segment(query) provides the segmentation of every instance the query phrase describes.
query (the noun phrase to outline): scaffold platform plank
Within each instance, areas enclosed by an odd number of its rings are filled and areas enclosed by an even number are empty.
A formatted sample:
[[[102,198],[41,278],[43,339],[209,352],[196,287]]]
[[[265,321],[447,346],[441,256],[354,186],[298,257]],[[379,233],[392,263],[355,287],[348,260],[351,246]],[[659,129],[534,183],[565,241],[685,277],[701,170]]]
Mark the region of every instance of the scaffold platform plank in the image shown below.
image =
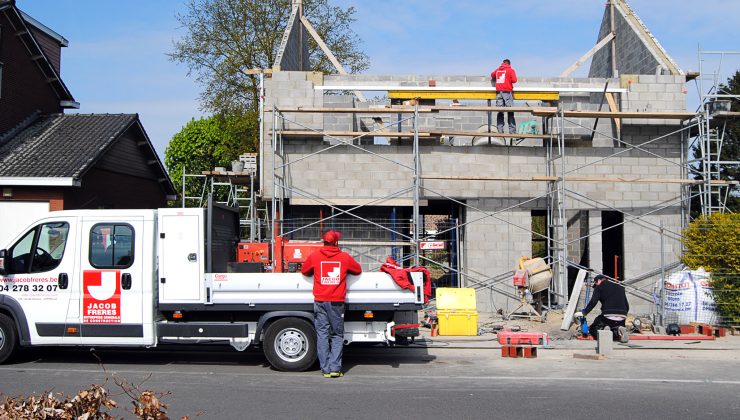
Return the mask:
[[[564,117],[589,118],[617,118],[628,119],[632,118],[637,119],[666,119],[685,120],[693,118],[697,115],[691,112],[652,112],[606,111],[588,111],[583,110],[579,111],[563,111]],[[533,111],[532,115],[539,116],[538,111]],[[542,116],[548,116],[552,114],[542,114]]]
[[[402,105],[394,105],[392,106],[365,108],[333,107],[286,107],[276,109],[281,113],[328,113],[383,114],[412,113],[416,112],[415,106]],[[553,107],[511,107],[479,106],[420,106],[417,112],[424,113],[436,112],[444,110],[451,111],[476,112],[505,112],[526,113],[547,116],[553,116],[557,114],[557,109]],[[266,109],[265,112],[270,113],[273,109]]]
[[[428,132],[432,135],[457,136],[482,137],[511,138],[514,139],[539,139],[555,137],[558,135],[556,134],[529,134],[507,133],[489,132],[467,131],[445,130],[432,130]]]
[[[423,99],[453,99],[492,100],[497,98],[497,91],[471,91],[451,89],[447,90],[439,89],[434,91],[426,90],[391,90],[387,92],[390,99],[412,99],[416,98]],[[560,92],[532,91],[513,91],[513,98],[516,100],[527,100],[556,101],[560,99]]]
[[[564,117],[581,118],[611,118],[634,119],[665,119],[686,120],[696,117],[697,113],[689,112],[644,112],[622,111],[602,111],[572,110],[563,112]],[[481,112],[505,112],[528,113],[534,116],[545,117],[555,117],[559,115],[557,109],[553,107],[507,107],[465,106],[434,106],[430,107],[419,107],[418,112],[423,113],[436,112],[444,110],[454,111]],[[412,113],[416,112],[415,107],[405,106],[399,107],[365,108],[339,108],[305,107],[279,108],[278,111],[282,113],[346,113],[379,114]],[[264,110],[269,113],[273,110]],[[726,115],[727,118],[735,115]]]
[[[519,177],[515,176],[434,176],[426,175],[420,177],[421,179],[434,180],[484,181],[496,181],[553,182],[559,181],[574,182],[594,182],[601,183],[605,182],[614,183],[654,183],[677,184],[701,184],[705,182],[701,180],[666,178],[649,178],[611,177],[571,176],[564,177],[552,176],[523,176]],[[712,185],[739,185],[740,181],[712,181]]]
[[[291,136],[314,137],[322,137],[326,136],[335,137],[414,137],[414,132],[392,132],[384,131],[380,132],[360,131],[324,131],[302,130],[285,130],[277,132],[277,134]],[[432,135],[428,132],[419,132],[418,137],[431,137]],[[273,134],[273,131],[268,131],[268,134]]]

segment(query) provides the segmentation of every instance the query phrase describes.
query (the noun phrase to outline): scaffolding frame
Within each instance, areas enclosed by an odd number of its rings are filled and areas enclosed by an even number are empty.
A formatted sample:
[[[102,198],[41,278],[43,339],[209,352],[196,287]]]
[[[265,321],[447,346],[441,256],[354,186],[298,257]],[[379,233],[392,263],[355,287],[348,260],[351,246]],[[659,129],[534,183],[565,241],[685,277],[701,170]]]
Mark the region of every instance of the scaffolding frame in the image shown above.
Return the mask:
[[[183,167],[181,205],[183,207],[207,207],[208,197],[214,197],[213,202],[236,208],[239,212],[240,238],[252,242],[260,242],[263,238],[262,232],[269,226],[267,207],[259,208],[255,183],[257,171],[256,154],[246,154],[239,157],[242,164],[252,164],[243,171],[226,171],[222,168],[215,168],[210,171],[203,171],[199,174],[188,174]],[[190,196],[186,195],[188,179],[192,182],[200,183],[201,194],[197,196]],[[188,206],[189,201],[193,204]]]
[[[422,261],[437,264],[449,269],[453,268],[421,255],[419,248],[420,235],[419,204],[422,190],[426,197],[438,196],[460,206],[480,211],[484,216],[457,225],[456,236],[462,234],[466,226],[483,219],[492,218],[533,234],[540,235],[503,218],[499,214],[539,199],[545,199],[548,204],[546,209],[548,256],[556,274],[550,291],[563,304],[568,300],[568,268],[585,268],[568,258],[568,246],[578,241],[628,223],[636,223],[661,235],[661,258],[660,267],[626,280],[623,285],[631,295],[654,304],[655,294],[638,287],[633,283],[659,275],[665,280],[666,272],[679,266],[677,261],[665,261],[663,237],[679,240],[682,233],[643,219],[671,207],[680,206],[680,228],[685,227],[689,220],[688,204],[695,196],[706,197],[707,188],[727,190],[738,183],[718,179],[718,165],[738,163],[717,161],[718,154],[707,153],[702,156],[703,179],[699,180],[690,179],[690,147],[685,146],[693,131],[698,130],[700,142],[719,142],[720,151],[722,137],[711,137],[700,127],[709,127],[713,116],[705,106],[703,112],[691,113],[565,111],[561,104],[557,109],[525,108],[526,112],[543,117],[543,131],[549,127],[547,134],[520,137],[544,139],[546,152],[546,175],[541,177],[426,177],[421,175],[422,164],[418,138],[435,134],[419,132],[419,114],[451,108],[442,106],[416,107],[372,108],[293,108],[272,106],[272,163],[273,169],[272,228],[279,229],[275,222],[284,211],[286,196],[300,196],[368,223],[374,222],[352,213],[358,209],[411,193],[413,206],[413,230],[411,235],[396,232],[411,248],[413,263],[417,265]],[[301,190],[287,184],[287,168],[298,161],[288,162],[283,146],[285,137],[290,135],[319,136],[336,142],[316,152],[300,157],[299,161],[340,146],[352,147],[398,165],[410,171],[411,185],[384,197],[368,199],[365,203],[343,210],[328,200]],[[423,186],[424,179],[537,181],[546,183],[545,193],[496,211],[486,211]],[[568,187],[570,182],[635,182],[680,184],[679,195],[663,202],[640,214],[633,214],[600,201],[589,198]],[[571,174],[587,167],[618,156],[631,150],[637,150],[680,167],[681,179],[645,179],[578,177]],[[610,134],[597,131],[597,124],[588,127],[570,118],[654,118],[679,120],[680,124],[677,129],[638,144],[632,144]],[[398,114],[398,119],[368,131],[339,133],[315,129],[288,117],[289,113],[325,113]],[[609,155],[568,170],[566,164],[568,160],[565,130],[566,124],[574,124],[610,139],[622,148]],[[589,229],[587,235],[568,240],[567,199],[590,204],[598,210],[619,212],[624,219],[621,223],[593,231]],[[412,139],[413,167],[357,146],[360,139],[373,136]],[[457,263],[457,276],[468,286],[519,299],[503,283],[513,275],[513,270],[493,275],[472,271]],[[680,136],[680,161],[676,162],[652,152],[645,146],[672,136]],[[457,111],[485,112],[489,114],[513,109],[487,106],[452,108]],[[474,137],[517,137],[488,131],[488,133],[472,132],[454,134]],[[706,212],[721,211],[724,207],[711,207],[712,200],[703,199],[702,210]],[[405,132],[400,130],[403,122],[409,122],[413,130]],[[303,130],[286,130],[288,123]],[[464,261],[464,250],[461,246],[458,258]],[[397,124],[398,132],[390,131]],[[329,220],[325,217],[314,224]],[[503,147],[515,147],[512,142]],[[286,234],[281,230],[277,236]]]
[[[699,194],[702,214],[709,215],[716,212],[727,212],[726,202],[733,186],[721,183],[721,176],[722,168],[728,165],[740,165],[739,161],[722,161],[721,156],[724,143],[728,119],[734,117],[729,108],[730,101],[740,101],[740,95],[718,93],[722,75],[722,67],[727,56],[740,56],[740,51],[711,51],[698,48],[699,75],[696,80],[699,97],[701,103],[698,111],[702,116],[701,122],[695,142],[701,154],[699,161],[700,168],[699,175],[704,182],[699,186]],[[718,57],[719,63],[715,69],[705,72],[706,62],[710,57]],[[727,103],[727,109],[717,106],[721,103]],[[707,88],[705,82],[711,82]]]

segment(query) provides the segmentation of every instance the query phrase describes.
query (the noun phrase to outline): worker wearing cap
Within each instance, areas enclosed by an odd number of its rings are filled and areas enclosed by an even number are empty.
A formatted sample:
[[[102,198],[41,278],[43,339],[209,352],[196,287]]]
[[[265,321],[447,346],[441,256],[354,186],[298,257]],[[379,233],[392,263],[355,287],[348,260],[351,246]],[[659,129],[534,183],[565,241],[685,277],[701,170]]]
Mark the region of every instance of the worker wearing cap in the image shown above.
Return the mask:
[[[491,77],[495,84],[497,93],[496,102],[496,107],[513,107],[513,86],[517,81],[517,76],[515,70],[511,67],[509,59],[504,59],[501,65],[491,73]],[[516,133],[516,122],[513,112],[507,112],[508,129],[509,133]],[[503,112],[497,112],[497,128],[499,133],[504,133],[504,117]]]
[[[347,274],[359,275],[362,271],[360,264],[349,254],[340,250],[338,243],[341,236],[339,232],[331,230],[323,235],[324,246],[308,256],[302,267],[301,271],[304,276],[313,276],[314,312],[314,323],[317,335],[317,351],[321,371],[324,377],[334,378],[343,376],[342,369],[342,357],[344,341],[344,318]]]
[[[583,313],[576,313],[575,317],[585,316],[595,307],[597,303],[601,303],[601,314],[595,318],[593,322],[589,327],[589,331],[594,338],[597,338],[598,330],[608,327],[613,333],[614,339],[623,342],[628,342],[628,333],[625,324],[626,319],[629,309],[629,304],[627,300],[624,286],[615,281],[611,281],[606,276],[599,274],[594,279],[594,287],[593,294]]]

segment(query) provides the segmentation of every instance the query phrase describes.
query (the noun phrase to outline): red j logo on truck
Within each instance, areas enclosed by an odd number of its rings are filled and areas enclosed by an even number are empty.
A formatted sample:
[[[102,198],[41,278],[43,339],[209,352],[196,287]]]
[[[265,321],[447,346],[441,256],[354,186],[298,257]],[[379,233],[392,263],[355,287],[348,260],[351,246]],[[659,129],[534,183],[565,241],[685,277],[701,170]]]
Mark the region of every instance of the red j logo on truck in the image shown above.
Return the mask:
[[[120,271],[104,271],[90,270],[83,272],[83,285],[84,289],[83,304],[83,323],[106,324],[121,323],[120,298]]]

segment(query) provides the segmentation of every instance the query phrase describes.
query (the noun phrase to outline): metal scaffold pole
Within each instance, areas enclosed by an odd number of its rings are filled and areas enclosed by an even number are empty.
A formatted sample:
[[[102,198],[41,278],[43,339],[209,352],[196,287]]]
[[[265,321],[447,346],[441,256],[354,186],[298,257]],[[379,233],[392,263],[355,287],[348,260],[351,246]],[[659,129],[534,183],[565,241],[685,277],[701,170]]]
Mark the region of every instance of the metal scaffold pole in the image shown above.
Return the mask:
[[[560,174],[558,182],[558,197],[557,201],[558,209],[559,248],[558,265],[558,285],[557,290],[566,300],[568,295],[567,263],[567,231],[565,185],[566,164],[565,159],[565,129],[564,131],[565,121],[564,111],[561,103],[559,107],[560,130],[558,134],[558,144],[560,160]]]
[[[271,203],[271,217],[269,230],[271,234],[271,255],[276,255],[276,245],[274,239],[277,235],[276,229],[277,217],[277,205],[278,183],[278,178],[276,174],[276,166],[277,140],[279,136],[277,133],[278,108],[273,105],[273,109],[272,113],[273,117],[271,143],[272,141],[272,173],[273,187]],[[273,270],[275,270],[276,261],[273,261]]]
[[[419,241],[419,232],[422,227],[419,211],[420,181],[420,162],[419,139],[418,125],[419,123],[419,109],[418,104],[415,106],[413,123],[414,131],[413,145],[414,165],[414,182],[413,215],[414,221],[412,225],[413,229],[413,241],[415,249],[414,258],[414,265],[418,266],[420,261],[419,254],[420,254]]]

